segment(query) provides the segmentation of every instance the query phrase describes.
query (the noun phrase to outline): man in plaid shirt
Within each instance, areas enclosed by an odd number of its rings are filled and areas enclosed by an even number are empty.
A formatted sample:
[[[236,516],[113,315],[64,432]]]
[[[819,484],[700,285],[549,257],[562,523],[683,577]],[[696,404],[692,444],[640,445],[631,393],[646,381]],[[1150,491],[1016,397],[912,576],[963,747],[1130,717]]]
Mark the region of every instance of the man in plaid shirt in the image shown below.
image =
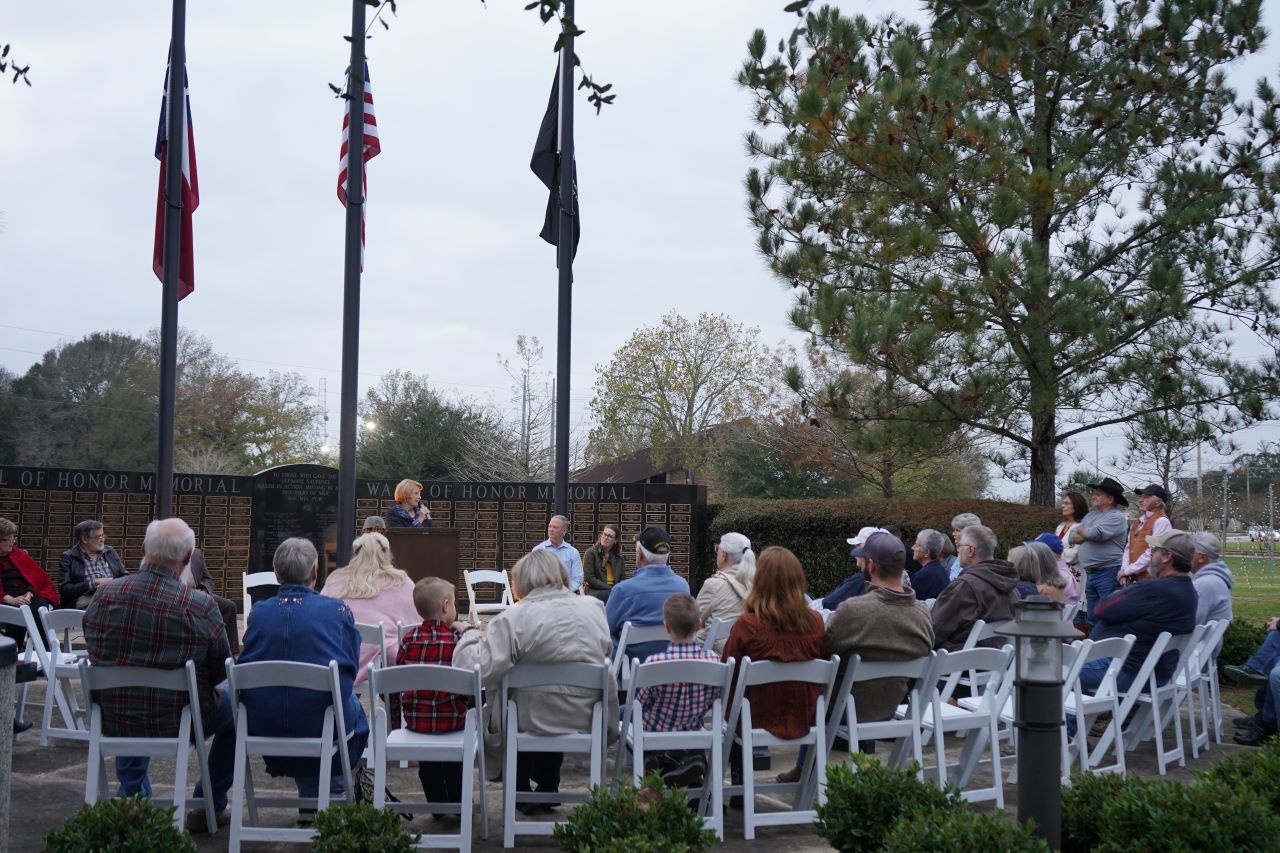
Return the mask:
[[[704,717],[720,694],[719,688],[696,684],[671,684],[637,690],[636,697],[642,708],[645,729],[652,731],[696,731],[704,728]],[[705,660],[719,662],[721,657],[714,652],[705,650],[694,639],[700,627],[700,613],[696,600],[690,594],[677,594],[669,597],[663,604],[664,626],[671,642],[667,650],[649,655],[644,663],[679,660]],[[700,783],[706,771],[706,756],[701,751],[673,750],[650,755],[646,761],[646,772],[656,770],[662,773],[665,782],[670,786],[691,787]]]
[[[425,664],[451,666],[454,648],[461,633],[476,626],[457,621],[455,586],[442,578],[424,578],[416,583],[413,593],[414,604],[424,623],[404,635],[395,664]],[[470,701],[458,695],[432,690],[417,690],[402,693],[402,709],[407,729],[422,733],[446,733],[463,729]],[[427,802],[456,803],[461,802],[462,784],[462,763],[456,762],[421,761],[417,770]],[[458,816],[436,814],[437,819],[450,818],[456,820]]]
[[[90,663],[95,666],[121,665],[166,669],[183,668],[187,660],[194,660],[204,733],[215,737],[209,758],[216,811],[224,813],[233,770],[234,748],[234,722],[227,691],[214,688],[226,678],[225,661],[229,652],[223,620],[211,596],[186,586],[178,578],[194,550],[194,533],[179,517],[150,522],[143,543],[144,561],[139,571],[100,587],[89,602],[84,619],[84,635]],[[170,737],[177,734],[181,713],[188,703],[186,693],[140,688],[124,688],[99,692],[96,698],[102,710],[104,734],[121,736]],[[149,798],[148,757],[116,757],[116,770],[122,797],[144,792]],[[201,825],[205,814],[199,810]]]

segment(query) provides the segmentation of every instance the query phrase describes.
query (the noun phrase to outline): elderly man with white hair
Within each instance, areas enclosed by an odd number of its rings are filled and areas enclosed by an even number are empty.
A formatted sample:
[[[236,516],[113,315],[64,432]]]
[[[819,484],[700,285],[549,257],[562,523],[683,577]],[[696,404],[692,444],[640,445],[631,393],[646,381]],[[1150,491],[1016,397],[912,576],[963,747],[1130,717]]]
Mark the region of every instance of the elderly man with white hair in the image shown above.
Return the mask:
[[[982,524],[980,517],[973,513],[967,512],[956,515],[951,521],[952,533],[952,540],[957,548],[957,553],[951,557],[946,566],[949,574],[949,580],[954,581],[964,569],[964,565],[960,561],[958,550],[960,542],[960,535],[965,528]]]
[[[1194,551],[1191,563],[1192,582],[1198,597],[1196,623],[1203,624],[1212,620],[1229,620],[1233,619],[1231,593],[1234,581],[1233,574],[1221,558],[1221,543],[1217,536],[1208,532],[1200,532],[1192,535],[1191,540]]]
[[[606,606],[606,615],[613,643],[616,649],[624,625],[629,622],[636,626],[663,625],[663,607],[667,598],[676,594],[689,594],[688,581],[675,574],[668,563],[671,547],[667,533],[661,526],[649,526],[644,529],[636,541],[636,569],[632,577],[615,585]],[[665,651],[668,645],[665,640],[629,646],[628,655],[643,660],[649,655]]]

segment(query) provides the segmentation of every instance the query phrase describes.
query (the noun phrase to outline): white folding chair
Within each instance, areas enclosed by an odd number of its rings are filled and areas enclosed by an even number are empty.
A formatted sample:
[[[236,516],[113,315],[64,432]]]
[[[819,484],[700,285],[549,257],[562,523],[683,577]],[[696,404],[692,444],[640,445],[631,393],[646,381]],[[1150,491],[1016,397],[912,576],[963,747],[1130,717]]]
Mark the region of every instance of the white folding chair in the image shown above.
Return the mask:
[[[1226,619],[1208,622],[1213,628],[1206,631],[1197,652],[1198,662],[1190,677],[1194,694],[1189,700],[1189,721],[1191,728],[1193,757],[1198,757],[1199,748],[1209,749],[1210,734],[1216,743],[1221,744],[1222,724],[1220,688],[1218,680],[1217,653],[1230,621]],[[1195,701],[1198,697],[1200,712],[1200,724],[1197,729],[1195,715]]]
[[[109,756],[144,756],[173,758],[176,763],[172,802],[175,806],[174,821],[179,831],[183,831],[190,752],[195,752],[204,792],[203,798],[207,826],[217,827],[197,685],[194,662],[188,660],[183,668],[168,670],[130,666],[92,665],[82,659],[79,668],[89,710],[89,741],[85,788],[85,802],[91,805],[108,796],[105,758]],[[103,731],[102,709],[97,698],[100,690],[145,689],[185,693],[188,705],[181,712],[177,733],[170,737],[110,736]]]
[[[326,666],[288,661],[272,661],[238,664],[227,658],[227,670],[232,703],[236,717],[236,743],[229,850],[238,853],[243,841],[277,841],[310,843],[314,836],[314,828],[281,828],[260,826],[258,807],[326,809],[331,801],[329,778],[334,756],[338,756],[345,785],[344,794],[336,796],[336,802],[354,802],[353,776],[349,757],[338,666],[333,660]],[[244,691],[268,687],[307,690],[329,694],[330,704],[324,711],[319,737],[273,737],[249,735],[250,719],[241,695]],[[255,797],[250,761],[255,756],[312,758],[317,761],[319,781],[317,797]],[[249,824],[243,821],[247,805]]]
[[[1161,776],[1166,774],[1168,765],[1176,761],[1179,766],[1185,766],[1185,751],[1180,710],[1184,700],[1189,700],[1191,675],[1198,663],[1194,652],[1209,626],[1200,624],[1190,633],[1172,637],[1165,652],[1177,652],[1178,658],[1174,671],[1164,685],[1158,685],[1154,668],[1149,675],[1145,690],[1137,698],[1137,711],[1125,735],[1125,748],[1131,751],[1140,743],[1151,737],[1155,739],[1158,771]],[[1164,731],[1172,721],[1174,728],[1174,746],[1168,750],[1164,746]]]
[[[269,586],[279,587],[279,581],[273,570],[264,572],[248,573],[243,573],[243,615],[246,625],[253,605],[250,589]]]
[[[985,620],[977,619],[972,625],[964,643],[959,651],[966,651],[976,648],[980,641],[994,635],[994,622],[990,627]],[[942,698],[943,702],[950,701],[957,685],[963,680],[965,684],[969,684],[969,677],[963,673],[957,672],[948,677],[942,689]],[[929,741],[932,734],[925,732],[925,744]]]
[[[832,702],[833,729],[828,736],[832,744],[837,736],[845,737],[851,751],[863,740],[893,739],[897,742],[888,765],[897,769],[905,766],[908,756],[923,768],[923,718],[929,707],[936,653],[905,661],[863,661],[856,655],[851,658],[840,688]],[[877,721],[858,720],[856,702],[852,694],[853,684],[884,678],[908,678],[907,702],[899,706],[893,718]]]
[[[363,623],[356,623],[356,627],[361,637],[361,645],[373,645],[377,650],[373,663],[377,663],[380,668],[386,668],[388,664],[385,643],[385,623],[380,622],[375,625]]]
[[[702,788],[689,794],[699,796],[699,813],[703,815],[704,826],[715,831],[720,841],[724,840],[723,727],[735,661],[731,658],[725,662],[702,660],[657,661],[638,665],[632,672],[622,717],[622,726],[615,762],[614,777],[621,778],[626,753],[631,753],[632,781],[637,788],[641,785],[646,752],[664,750],[710,750],[710,757]],[[635,693],[641,688],[658,689],[664,686],[688,684],[716,688],[718,693],[710,709],[711,727],[688,731],[660,731],[647,729],[644,724],[643,708]]]
[[[1117,772],[1123,775],[1126,771],[1124,750],[1118,736],[1122,722],[1120,714],[1120,698],[1116,680],[1130,654],[1135,638],[1133,634],[1122,637],[1114,637],[1090,642],[1082,652],[1082,666],[1096,660],[1108,659],[1110,663],[1095,693],[1091,695],[1084,692],[1077,673],[1076,681],[1065,684],[1064,713],[1075,718],[1076,732],[1069,745],[1069,756],[1074,754],[1078,760],[1081,771],[1101,773]],[[1111,714],[1108,726],[1116,760],[1112,765],[1101,766],[1105,751],[1090,753],[1087,740],[1093,720],[1103,712]]]
[[[619,690],[623,692],[627,691],[631,671],[637,663],[633,663],[633,658],[628,652],[628,648],[641,644],[668,640],[664,625],[660,623],[656,625],[637,625],[629,621],[622,627],[612,661],[612,668]]]
[[[550,752],[588,754],[590,767],[589,786],[593,787],[602,783],[606,744],[605,711],[607,694],[610,689],[610,669],[605,663],[566,662],[554,664],[517,664],[504,676],[500,692],[504,723],[503,804],[504,847],[513,847],[515,835],[552,835],[555,823],[551,821],[517,821],[515,809],[518,802],[542,803],[583,802],[587,795],[563,792],[529,792],[516,790],[516,769],[518,752]],[[589,729],[563,734],[545,735],[519,731],[519,690],[549,686],[581,688],[600,693],[593,705]]]
[[[464,570],[464,580],[467,592],[470,612],[478,615],[499,613],[511,606],[513,601],[510,585],[510,578],[507,572],[487,569]],[[477,602],[475,584],[495,584],[499,591],[498,600],[494,602]]]
[[[703,646],[706,651],[715,651],[716,644],[728,638],[733,626],[737,622],[737,617],[726,618],[714,618],[707,628]]]
[[[1076,614],[1081,606],[1079,602],[1064,605],[1062,613],[1062,621],[1068,623],[1073,622]]]
[[[0,605],[0,624],[22,629],[26,631],[25,646],[18,650],[18,664],[26,663],[35,664],[39,674],[47,676],[47,655],[45,650],[36,640],[40,635],[37,619],[29,606],[24,604],[20,606]],[[24,719],[27,702],[27,683],[16,684],[15,709],[15,721],[21,723]]]
[[[744,810],[744,839],[754,840],[756,827],[812,823],[816,818],[816,811],[802,807],[810,805],[804,801],[805,776],[810,772],[816,774],[815,787],[818,804],[825,803],[827,751],[826,716],[840,662],[839,655],[831,659],[797,662],[753,661],[748,657],[741,660],[735,691],[725,732],[726,745],[738,743],[743,757],[743,784],[726,786],[725,794],[742,795]],[[745,695],[745,688],[781,682],[798,682],[818,685],[820,689],[813,710],[813,723],[805,734],[795,739],[779,738],[765,729],[752,726],[751,701]],[[753,750],[757,746],[809,746],[812,757],[807,760],[799,782],[757,784],[754,779]],[[790,811],[757,813],[755,807],[756,791],[775,793],[794,792],[796,808]],[[806,714],[809,708],[795,708],[793,713]]]
[[[926,599],[922,602],[927,610],[932,610],[936,602],[936,598]]]
[[[927,732],[932,732],[936,761],[935,769],[940,788],[953,781],[964,799],[969,802],[994,799],[998,809],[1003,809],[1004,800],[999,739],[999,716],[1012,687],[1012,680],[1006,677],[1014,652],[1010,645],[1001,649],[979,648],[951,653],[937,651],[934,675],[938,681],[961,672],[972,673],[975,703],[970,708],[948,704],[935,680],[930,713],[921,720]],[[965,789],[979,763],[983,749],[989,749],[993,780],[990,788]],[[965,732],[964,746],[956,764],[947,764],[944,734],[949,732]]]
[[[1117,691],[1119,703],[1111,723],[1095,745],[1089,759],[1090,765],[1098,765],[1108,749],[1114,745],[1118,752],[1129,748],[1123,735],[1124,722],[1134,710],[1142,693],[1153,673],[1160,656],[1167,650],[1172,638],[1170,632],[1160,632],[1136,673],[1127,691]],[[1120,668],[1115,666],[1114,662],[1108,673],[1115,671],[1118,677]]]
[[[75,609],[43,610],[39,614],[46,638],[48,651],[44,667],[47,680],[43,710],[40,744],[46,746],[50,737],[74,740],[88,740],[89,736],[86,711],[80,707],[77,697],[77,685],[80,680],[78,664],[88,654],[83,650],[78,652],[71,650],[72,631],[83,631],[84,611]],[[64,726],[53,727],[53,711],[56,703]]]
[[[368,688],[370,703],[374,711],[372,762],[374,777],[373,806],[384,808],[388,762],[398,760],[459,762],[462,766],[461,802],[453,803],[399,801],[394,807],[397,812],[413,813],[460,814],[459,834],[422,835],[417,842],[420,848],[455,848],[465,851],[471,850],[475,779],[480,779],[481,837],[488,838],[488,813],[484,789],[485,769],[483,742],[481,673],[478,664],[471,671],[433,664],[412,664],[383,668],[371,667]],[[467,697],[472,703],[461,730],[445,733],[418,733],[405,728],[389,730],[386,696],[425,689]]]

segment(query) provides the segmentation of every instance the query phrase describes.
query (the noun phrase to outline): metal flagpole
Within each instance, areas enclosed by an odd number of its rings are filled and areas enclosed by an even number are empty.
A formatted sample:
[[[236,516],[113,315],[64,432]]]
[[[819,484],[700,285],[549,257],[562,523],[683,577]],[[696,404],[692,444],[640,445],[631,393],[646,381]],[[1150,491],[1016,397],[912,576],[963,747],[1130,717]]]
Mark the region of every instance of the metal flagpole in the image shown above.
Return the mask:
[[[159,395],[158,441],[154,516],[159,519],[169,518],[172,511],[176,391],[176,355],[178,331],[178,290],[180,270],[183,158],[187,141],[185,87],[185,0],[173,0],[167,98],[167,138],[165,156],[165,199]]]
[[[361,231],[363,196],[364,113],[365,15],[365,0],[353,0],[350,66],[347,166],[347,192],[343,314],[342,368],[340,400],[339,472],[337,522],[338,565],[343,566],[349,562],[354,536],[356,494],[355,471],[361,268]]]
[[[558,320],[557,375],[555,468],[555,513],[568,517],[570,364],[572,283],[572,265],[574,250],[573,218],[576,214],[573,126],[574,38],[566,32],[560,54],[559,81],[559,125],[557,138],[560,168],[558,218]],[[563,0],[564,16],[571,21],[574,16],[574,0]]]

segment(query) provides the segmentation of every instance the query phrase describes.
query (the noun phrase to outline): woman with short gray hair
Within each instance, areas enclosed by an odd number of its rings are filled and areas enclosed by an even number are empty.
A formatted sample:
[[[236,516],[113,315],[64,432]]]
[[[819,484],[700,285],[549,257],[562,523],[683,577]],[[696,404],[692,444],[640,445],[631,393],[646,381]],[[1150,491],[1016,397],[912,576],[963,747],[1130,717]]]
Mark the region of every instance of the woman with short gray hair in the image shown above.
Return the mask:
[[[519,560],[511,570],[514,594],[520,601],[492,618],[484,631],[467,629],[453,651],[452,665],[466,670],[478,664],[489,696],[496,696],[504,676],[515,666],[523,663],[551,664],[572,662],[609,663],[612,646],[603,604],[595,597],[575,595],[568,587],[567,572],[552,550],[536,549]],[[599,700],[599,691],[565,686],[516,689],[520,731],[549,735],[577,733],[590,730],[593,705]],[[563,753],[519,753],[515,775],[516,789],[546,792],[558,792]],[[501,770],[502,718],[506,711],[495,701],[486,705],[485,749],[489,769],[495,772]],[[616,740],[619,715],[616,686],[610,671],[604,719],[610,742]]]

